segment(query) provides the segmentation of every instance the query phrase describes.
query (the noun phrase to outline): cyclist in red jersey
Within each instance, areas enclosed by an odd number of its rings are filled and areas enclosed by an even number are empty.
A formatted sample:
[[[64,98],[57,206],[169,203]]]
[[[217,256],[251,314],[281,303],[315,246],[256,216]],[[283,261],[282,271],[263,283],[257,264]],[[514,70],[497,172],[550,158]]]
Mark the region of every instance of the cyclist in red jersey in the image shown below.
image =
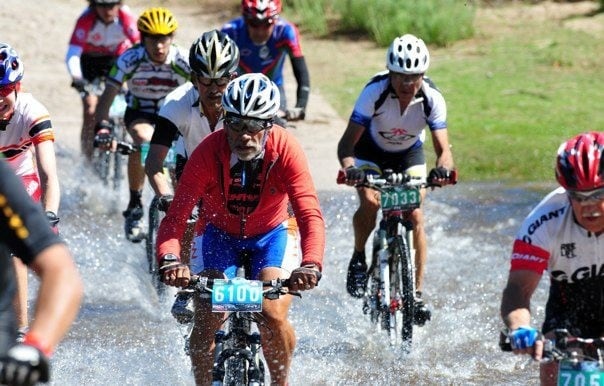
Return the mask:
[[[33,385],[38,381],[49,382],[49,357],[76,317],[83,293],[83,286],[70,252],[60,239],[51,229],[40,207],[32,201],[9,165],[5,160],[0,158],[0,330],[0,384],[17,385]],[[16,332],[16,320],[12,303],[16,290],[16,279],[10,253],[16,253],[40,278],[37,302],[31,328],[24,337],[23,342],[15,344]]]
[[[531,297],[538,286],[544,271],[548,271],[550,286],[543,324],[541,330],[547,339],[555,339],[555,329],[566,329],[574,336],[593,339],[604,337],[604,265],[604,249],[602,243],[604,232],[604,132],[588,132],[577,135],[561,145],[558,151],[555,173],[560,187],[549,193],[529,214],[518,231],[512,250],[510,271],[501,302],[501,316],[510,332],[510,342],[515,353],[532,355],[537,361],[542,357],[543,343],[536,328],[531,327]],[[558,361],[549,361],[541,364],[540,376],[542,385],[555,385],[557,380]]]
[[[102,80],[108,73],[116,58],[130,47],[139,42],[140,35],[136,25],[136,16],[131,13],[130,9],[119,0],[89,0],[89,6],[78,18],[70,40],[68,50],[65,59],[68,71],[72,79],[72,85],[81,95],[83,106],[83,119],[81,137],[81,151],[89,160],[92,155],[96,104],[104,86]],[[86,86],[92,83],[98,83],[97,90],[92,90]]]
[[[188,286],[191,268],[180,262],[180,243],[192,208],[200,202],[199,211],[200,221],[206,224],[203,234],[196,237],[192,253],[200,265],[192,272],[215,277],[234,277],[238,259],[243,252],[249,257],[251,279],[266,280],[290,277],[292,290],[309,290],[316,286],[322,266],[325,242],[325,225],[306,158],[300,145],[292,134],[272,122],[279,109],[280,96],[277,86],[264,75],[255,73],[240,76],[229,83],[221,101],[226,112],[224,128],[207,136],[195,150],[186,164],[175,193],[174,200],[160,226],[158,233],[158,256],[161,278],[167,285]],[[260,326],[263,348],[273,384],[286,385],[295,343],[295,333],[287,317],[292,297],[282,297],[277,300],[264,300],[262,312],[267,322]],[[191,358],[197,384],[210,384],[213,359],[213,338],[222,321],[222,315],[212,313],[206,300],[196,296],[194,326],[190,340]],[[290,202],[296,219],[287,212]]]

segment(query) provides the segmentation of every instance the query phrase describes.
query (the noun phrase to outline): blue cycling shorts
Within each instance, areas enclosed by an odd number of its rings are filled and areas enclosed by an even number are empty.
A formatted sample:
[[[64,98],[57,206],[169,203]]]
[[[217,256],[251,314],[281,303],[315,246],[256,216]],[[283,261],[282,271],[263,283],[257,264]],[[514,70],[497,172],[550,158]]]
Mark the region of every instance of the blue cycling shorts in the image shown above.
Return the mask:
[[[248,256],[250,261],[248,278],[256,279],[261,270],[268,267],[279,267],[290,273],[300,265],[301,259],[300,239],[299,232],[295,219],[291,218],[280,224],[267,233],[253,237],[243,238],[231,235],[209,224],[202,235],[198,236],[194,239],[191,251],[191,273],[198,274],[204,270],[217,270],[223,272],[227,278],[235,278],[238,261],[242,255]]]

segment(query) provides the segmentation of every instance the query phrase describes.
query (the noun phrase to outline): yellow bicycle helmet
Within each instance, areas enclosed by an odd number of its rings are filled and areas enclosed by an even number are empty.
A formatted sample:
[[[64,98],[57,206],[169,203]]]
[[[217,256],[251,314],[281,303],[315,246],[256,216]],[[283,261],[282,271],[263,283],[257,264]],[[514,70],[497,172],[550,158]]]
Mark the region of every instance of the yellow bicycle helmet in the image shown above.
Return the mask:
[[[146,10],[138,17],[137,26],[141,34],[154,35],[170,35],[178,28],[178,24],[173,14],[168,9],[161,7],[154,7]]]

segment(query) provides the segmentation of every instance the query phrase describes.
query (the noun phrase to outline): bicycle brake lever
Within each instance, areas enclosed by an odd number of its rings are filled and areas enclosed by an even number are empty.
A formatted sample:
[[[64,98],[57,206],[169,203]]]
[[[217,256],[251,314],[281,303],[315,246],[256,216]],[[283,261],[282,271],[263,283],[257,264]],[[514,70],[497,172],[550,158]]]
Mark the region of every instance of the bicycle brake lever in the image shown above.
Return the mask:
[[[126,142],[118,142],[117,145],[117,150],[120,154],[124,155],[128,155],[134,152],[136,149],[134,145]]]
[[[508,329],[507,328],[500,331],[499,344],[500,349],[505,352],[509,352],[513,351],[509,337],[508,333],[509,333]]]

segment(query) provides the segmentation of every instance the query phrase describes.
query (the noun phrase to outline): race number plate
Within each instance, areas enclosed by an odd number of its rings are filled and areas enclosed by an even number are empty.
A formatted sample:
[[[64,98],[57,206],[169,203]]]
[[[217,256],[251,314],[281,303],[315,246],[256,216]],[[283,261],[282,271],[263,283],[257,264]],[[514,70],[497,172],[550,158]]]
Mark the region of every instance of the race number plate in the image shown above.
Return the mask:
[[[419,208],[421,201],[421,196],[418,188],[407,188],[394,186],[384,189],[381,194],[381,205],[383,210],[403,209],[403,210]]]
[[[587,361],[576,364],[574,364],[568,361],[561,361],[558,378],[558,385],[571,386],[604,386],[604,369],[600,368],[597,362]]]
[[[212,295],[212,311],[217,312],[231,311],[248,312],[258,312],[262,311],[262,281],[248,280],[240,278],[235,278],[230,280],[218,279],[214,280]]]

